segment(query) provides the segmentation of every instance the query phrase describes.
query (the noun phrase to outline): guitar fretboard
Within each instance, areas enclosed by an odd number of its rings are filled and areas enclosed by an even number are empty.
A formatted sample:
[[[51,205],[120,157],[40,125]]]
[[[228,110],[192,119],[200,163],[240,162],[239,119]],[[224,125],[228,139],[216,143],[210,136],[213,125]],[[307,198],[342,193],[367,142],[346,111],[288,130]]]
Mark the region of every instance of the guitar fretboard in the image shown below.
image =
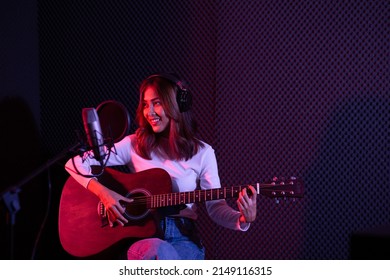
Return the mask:
[[[147,198],[147,208],[151,209],[156,208],[186,204],[200,202],[230,198],[238,197],[240,192],[248,186],[235,186],[233,187],[229,187],[221,188],[206,190],[198,190],[186,192],[172,193],[167,194],[153,195]]]

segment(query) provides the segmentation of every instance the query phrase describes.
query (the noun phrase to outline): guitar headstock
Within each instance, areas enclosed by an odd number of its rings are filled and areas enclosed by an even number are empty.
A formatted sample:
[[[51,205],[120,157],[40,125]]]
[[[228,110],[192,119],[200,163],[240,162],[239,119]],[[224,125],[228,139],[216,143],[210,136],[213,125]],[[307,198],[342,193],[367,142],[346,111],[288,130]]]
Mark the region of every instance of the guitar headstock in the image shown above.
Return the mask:
[[[269,181],[262,184],[261,185],[260,193],[265,196],[272,198],[278,198],[282,197],[289,198],[287,197],[296,198],[302,198],[304,194],[304,185],[302,179],[295,177],[291,177],[287,179],[282,177],[280,178],[275,177]]]

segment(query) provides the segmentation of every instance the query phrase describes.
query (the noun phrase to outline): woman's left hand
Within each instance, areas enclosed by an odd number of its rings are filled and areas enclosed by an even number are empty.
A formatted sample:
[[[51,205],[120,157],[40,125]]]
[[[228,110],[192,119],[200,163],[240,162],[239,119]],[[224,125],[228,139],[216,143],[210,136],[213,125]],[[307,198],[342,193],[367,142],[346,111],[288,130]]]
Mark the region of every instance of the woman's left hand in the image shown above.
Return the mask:
[[[253,186],[249,186],[250,190],[251,190],[252,194],[249,196],[246,188],[241,191],[238,198],[237,202],[238,208],[241,213],[240,220],[241,223],[248,223],[253,222],[256,218],[256,205],[257,193]]]

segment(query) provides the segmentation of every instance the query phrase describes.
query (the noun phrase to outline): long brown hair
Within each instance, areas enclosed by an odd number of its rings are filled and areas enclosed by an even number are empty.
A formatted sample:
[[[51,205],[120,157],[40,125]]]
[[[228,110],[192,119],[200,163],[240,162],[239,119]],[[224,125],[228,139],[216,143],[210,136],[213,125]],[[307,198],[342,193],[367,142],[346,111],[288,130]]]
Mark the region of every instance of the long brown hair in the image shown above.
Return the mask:
[[[155,152],[158,156],[167,157],[172,160],[187,160],[191,158],[198,152],[199,148],[204,146],[202,142],[196,138],[197,126],[192,114],[191,110],[181,113],[176,100],[176,95],[178,87],[174,82],[159,76],[153,76],[144,80],[140,86],[140,98],[138,107],[136,113],[136,120],[139,126],[136,132],[136,137],[135,150],[140,156],[146,159],[151,159],[151,153]],[[144,116],[143,107],[144,92],[150,87],[153,88],[159,97],[166,115],[170,120],[169,124],[165,131],[161,133],[155,133],[149,123]]]

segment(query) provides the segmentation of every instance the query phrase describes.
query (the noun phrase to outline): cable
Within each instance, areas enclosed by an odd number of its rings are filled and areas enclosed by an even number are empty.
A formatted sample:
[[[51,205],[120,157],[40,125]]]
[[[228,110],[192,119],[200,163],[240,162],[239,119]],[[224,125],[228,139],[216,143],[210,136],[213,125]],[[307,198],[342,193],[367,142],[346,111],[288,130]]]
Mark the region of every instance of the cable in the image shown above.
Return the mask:
[[[117,154],[115,146],[111,137],[110,140],[106,142],[107,143],[102,145],[107,147],[106,148],[106,159],[103,164],[100,165],[101,169],[99,173],[90,175],[88,174],[82,174],[78,169],[75,163],[75,157],[72,157],[72,163],[74,168],[77,173],[78,174],[86,178],[93,178],[101,176],[104,172],[108,161],[111,155],[111,151],[115,154]],[[78,155],[83,158],[83,162],[85,161],[86,157],[88,157],[92,159],[94,158],[91,154],[91,150],[90,150]]]

